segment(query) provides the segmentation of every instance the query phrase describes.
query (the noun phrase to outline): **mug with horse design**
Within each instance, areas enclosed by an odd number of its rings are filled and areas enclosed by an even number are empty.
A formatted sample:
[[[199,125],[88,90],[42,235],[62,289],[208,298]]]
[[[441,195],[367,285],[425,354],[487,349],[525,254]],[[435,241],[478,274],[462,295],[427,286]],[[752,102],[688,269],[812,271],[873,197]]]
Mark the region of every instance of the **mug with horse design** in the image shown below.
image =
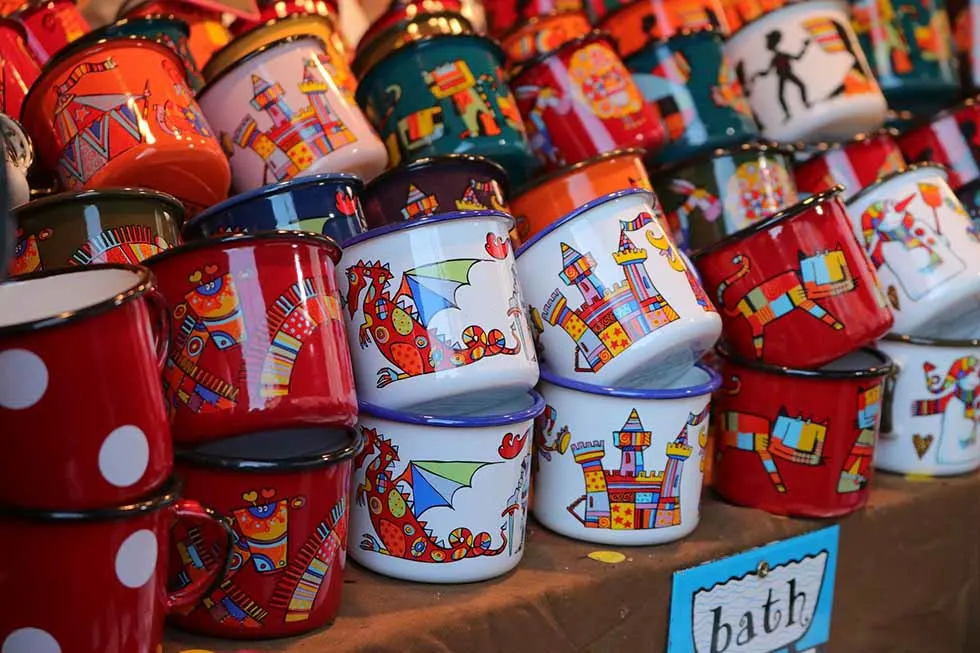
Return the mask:
[[[877,340],[890,330],[894,320],[867,254],[853,234],[850,218],[839,196],[840,186],[810,197],[697,252],[692,257],[708,293],[723,316],[726,340],[733,353],[743,358],[777,366],[805,369],[815,369]]]

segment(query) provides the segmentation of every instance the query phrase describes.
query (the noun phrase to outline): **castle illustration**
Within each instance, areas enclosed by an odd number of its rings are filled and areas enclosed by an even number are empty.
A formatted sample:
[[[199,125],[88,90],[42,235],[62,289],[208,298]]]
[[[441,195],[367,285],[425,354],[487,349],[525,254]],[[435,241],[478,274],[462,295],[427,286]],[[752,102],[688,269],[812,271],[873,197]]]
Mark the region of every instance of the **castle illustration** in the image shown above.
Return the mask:
[[[576,342],[576,368],[580,371],[596,371],[639,339],[678,318],[678,314],[665,300],[654,285],[646,269],[647,251],[635,246],[624,229],[621,233],[619,249],[611,255],[615,263],[623,268],[625,280],[607,289],[593,271],[598,266],[590,253],[582,254],[564,242],[561,246],[564,270],[559,276],[567,286],[577,286],[585,301],[577,310],[570,309],[566,297],[556,288],[542,309],[542,316],[553,326],[559,326]],[[580,367],[583,356],[588,367]]]
[[[407,219],[411,219],[428,216],[436,213],[439,207],[439,203],[435,194],[425,194],[416,186],[410,183],[408,189],[408,193],[405,206],[401,209],[402,216]]]
[[[602,460],[605,455],[605,444],[602,440],[574,443],[571,447],[575,461],[582,466],[585,483],[586,494],[568,507],[569,512],[583,523],[585,527],[619,530],[634,530],[653,529],[681,525],[680,486],[683,463],[691,456],[693,448],[688,444],[686,423],[676,439],[666,445],[667,463],[663,472],[645,471],[644,452],[651,444],[652,433],[644,428],[634,408],[621,430],[613,433],[615,447],[622,451],[619,470],[607,470],[602,467]],[[574,511],[580,503],[585,503],[584,516]]]
[[[233,142],[243,149],[251,149],[262,158],[266,166],[266,181],[289,179],[312,165],[315,161],[332,152],[356,141],[356,137],[340,119],[328,102],[329,85],[318,69],[318,63],[314,58],[305,62],[303,78],[298,87],[310,102],[296,112],[288,103],[282,86],[253,74],[251,78],[254,93],[250,104],[255,110],[267,113],[272,122],[271,130],[261,131],[254,117],[250,114],[244,118],[232,137]]]

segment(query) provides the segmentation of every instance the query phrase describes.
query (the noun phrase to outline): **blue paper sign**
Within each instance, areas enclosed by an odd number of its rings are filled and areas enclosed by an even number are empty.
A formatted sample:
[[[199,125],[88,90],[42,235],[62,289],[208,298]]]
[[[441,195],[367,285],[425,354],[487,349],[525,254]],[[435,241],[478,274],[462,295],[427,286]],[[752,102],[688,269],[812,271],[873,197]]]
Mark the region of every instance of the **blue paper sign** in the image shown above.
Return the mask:
[[[839,527],[834,526],[674,573],[671,603],[668,653],[816,653],[824,650],[829,638],[838,549]]]

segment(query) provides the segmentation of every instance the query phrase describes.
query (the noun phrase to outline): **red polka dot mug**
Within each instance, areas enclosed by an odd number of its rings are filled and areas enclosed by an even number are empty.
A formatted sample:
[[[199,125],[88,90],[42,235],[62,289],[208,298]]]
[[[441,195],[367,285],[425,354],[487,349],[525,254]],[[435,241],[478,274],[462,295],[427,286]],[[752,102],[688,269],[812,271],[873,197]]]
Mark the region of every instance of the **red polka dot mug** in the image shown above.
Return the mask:
[[[173,464],[172,446],[159,373],[167,352],[167,313],[156,290],[154,277],[146,268],[122,265],[98,265],[71,271],[45,272],[0,285],[0,433],[5,442],[4,456],[0,457],[0,503],[35,509],[90,509],[124,504],[157,490],[171,473]]]

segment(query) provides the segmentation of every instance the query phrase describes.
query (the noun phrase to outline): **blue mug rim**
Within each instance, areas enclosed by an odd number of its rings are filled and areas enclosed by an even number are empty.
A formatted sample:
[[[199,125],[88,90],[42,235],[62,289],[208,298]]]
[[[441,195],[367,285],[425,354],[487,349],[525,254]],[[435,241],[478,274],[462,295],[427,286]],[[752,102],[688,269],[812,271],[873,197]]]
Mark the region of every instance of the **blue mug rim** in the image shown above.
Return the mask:
[[[358,402],[359,412],[377,418],[401,423],[425,426],[457,428],[473,428],[505,426],[534,419],[545,410],[546,402],[542,395],[536,390],[532,388],[526,394],[532,396],[532,406],[517,411],[496,415],[476,417],[457,416],[453,417],[410,412],[382,407],[378,405],[363,401]]]
[[[378,237],[384,236],[398,231],[412,229],[446,221],[479,218],[501,218],[509,221],[508,232],[514,227],[514,218],[509,214],[497,210],[487,209],[475,211],[460,211],[437,214],[417,219],[391,223],[365,232],[343,242],[342,246],[345,250],[350,247]]]
[[[681,399],[701,396],[712,393],[720,387],[722,380],[720,373],[712,367],[700,362],[695,364],[693,369],[699,369],[707,373],[709,378],[705,383],[679,388],[637,388],[606,386],[595,385],[560,376],[556,374],[544,365],[540,365],[540,376],[542,381],[570,390],[596,395],[618,398],[660,400]]]
[[[652,201],[655,207],[658,206],[655,193],[644,188],[628,188],[610,193],[590,201],[578,208],[566,214],[533,236],[520,246],[514,254],[517,259],[530,248],[552,232],[586,212],[600,205],[625,197],[637,194],[647,195]]]

